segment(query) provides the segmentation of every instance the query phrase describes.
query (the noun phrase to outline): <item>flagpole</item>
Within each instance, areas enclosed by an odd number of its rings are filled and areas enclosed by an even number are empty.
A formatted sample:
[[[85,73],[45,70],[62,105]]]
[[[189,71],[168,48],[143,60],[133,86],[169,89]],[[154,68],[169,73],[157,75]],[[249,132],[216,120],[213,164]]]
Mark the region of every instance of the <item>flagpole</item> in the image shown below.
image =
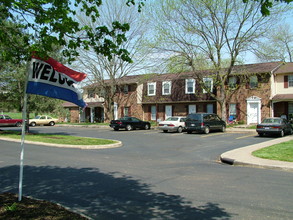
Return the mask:
[[[27,74],[25,82],[24,95],[23,101],[22,118],[22,126],[21,145],[20,162],[19,181],[19,190],[18,201],[20,202],[22,199],[23,179],[23,175],[24,157],[24,147],[26,124],[27,105],[27,96],[28,96],[26,92],[27,88],[28,79],[30,62],[28,60],[27,67]],[[29,120],[28,118],[27,120]]]

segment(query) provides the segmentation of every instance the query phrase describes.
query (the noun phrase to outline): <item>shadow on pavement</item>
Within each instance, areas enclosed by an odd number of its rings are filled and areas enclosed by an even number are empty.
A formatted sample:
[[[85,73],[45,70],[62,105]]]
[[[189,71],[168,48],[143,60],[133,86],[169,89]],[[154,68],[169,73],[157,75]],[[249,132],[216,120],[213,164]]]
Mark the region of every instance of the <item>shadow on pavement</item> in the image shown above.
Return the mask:
[[[162,192],[153,192],[150,185],[145,184],[128,176],[119,177],[119,173],[101,173],[98,169],[88,168],[79,169],[70,167],[64,168],[49,166],[43,166],[39,167],[31,166],[24,166],[23,192],[24,196],[31,196],[35,198],[56,202],[73,210],[84,214],[94,219],[193,219],[229,219],[233,216],[227,212],[217,204],[211,202],[199,207],[194,207],[191,202],[178,195],[169,195]],[[18,186],[19,166],[10,166],[8,167],[0,168],[0,193],[9,192],[18,193]]]

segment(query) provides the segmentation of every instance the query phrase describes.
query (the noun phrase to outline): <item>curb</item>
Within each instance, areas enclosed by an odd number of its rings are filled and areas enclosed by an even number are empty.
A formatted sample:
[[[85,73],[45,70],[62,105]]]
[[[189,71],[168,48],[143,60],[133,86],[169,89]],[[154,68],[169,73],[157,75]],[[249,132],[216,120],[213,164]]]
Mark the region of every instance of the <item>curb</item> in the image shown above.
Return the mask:
[[[47,143],[41,142],[27,141],[23,142],[26,144],[30,144],[46,146],[53,147],[67,148],[82,149],[104,149],[117,148],[122,146],[123,145],[121,141],[114,140],[112,140],[117,142],[117,143],[105,145],[75,145],[57,144]],[[15,142],[21,143],[21,140],[18,140],[10,138],[0,138],[0,140]]]
[[[260,149],[271,146],[276,144],[293,140],[293,136],[287,136],[285,137],[276,139],[256,144],[228,151],[220,155],[220,161],[227,164],[237,166],[244,166],[258,168],[262,168],[275,169],[287,171],[292,171],[293,173],[293,162],[280,161],[276,160],[272,160],[260,158],[253,156],[252,153],[253,152]]]

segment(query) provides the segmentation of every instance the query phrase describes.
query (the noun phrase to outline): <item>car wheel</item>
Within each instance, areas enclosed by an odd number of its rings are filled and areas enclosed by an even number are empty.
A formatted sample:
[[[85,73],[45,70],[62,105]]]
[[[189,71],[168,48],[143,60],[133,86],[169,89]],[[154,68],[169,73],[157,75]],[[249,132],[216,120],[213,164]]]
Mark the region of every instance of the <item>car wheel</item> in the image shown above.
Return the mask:
[[[133,129],[131,125],[129,124],[125,126],[127,127],[125,128],[127,131],[131,131]]]
[[[164,133],[167,133],[169,131],[167,130],[163,130]]]
[[[280,135],[280,137],[283,137],[284,135],[284,130],[281,130]]]
[[[182,133],[183,129],[181,126],[179,127],[178,127],[177,131],[178,133]]]
[[[56,123],[52,121],[50,122],[49,123],[50,126],[54,126],[55,124]]]
[[[37,126],[36,125],[36,124],[37,123],[33,122],[29,124],[33,127]]]
[[[207,134],[211,131],[210,130],[208,126],[205,126],[204,129],[204,133]]]
[[[19,123],[18,121],[15,125],[16,127],[20,127],[21,125],[20,121]]]
[[[150,127],[147,123],[144,128],[145,130],[149,130],[150,128]]]
[[[221,130],[221,132],[225,132],[226,130],[226,126],[222,125]]]

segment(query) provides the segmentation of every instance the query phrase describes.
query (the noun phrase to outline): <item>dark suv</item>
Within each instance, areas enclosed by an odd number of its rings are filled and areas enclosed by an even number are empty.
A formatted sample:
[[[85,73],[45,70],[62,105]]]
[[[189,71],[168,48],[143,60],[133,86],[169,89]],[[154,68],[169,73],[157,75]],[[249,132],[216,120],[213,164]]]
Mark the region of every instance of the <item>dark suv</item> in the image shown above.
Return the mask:
[[[192,133],[193,131],[200,132],[207,134],[211,131],[216,130],[218,130],[224,132],[226,129],[226,123],[217,115],[213,113],[194,113],[188,115],[185,122],[187,133]]]

